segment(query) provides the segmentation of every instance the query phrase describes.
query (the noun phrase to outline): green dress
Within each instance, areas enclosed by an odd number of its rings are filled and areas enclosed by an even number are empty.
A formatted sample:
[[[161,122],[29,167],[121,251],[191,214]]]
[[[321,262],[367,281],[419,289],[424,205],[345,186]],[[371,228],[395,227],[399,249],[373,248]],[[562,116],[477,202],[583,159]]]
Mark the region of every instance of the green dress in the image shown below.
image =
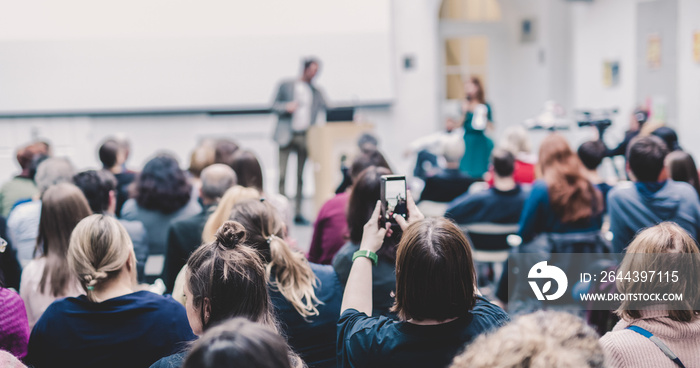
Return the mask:
[[[473,178],[482,178],[484,174],[488,171],[489,163],[491,152],[494,146],[493,142],[489,137],[485,135],[484,130],[477,130],[472,127],[473,112],[469,110],[466,114],[464,124],[464,133],[465,153],[460,164],[460,170]],[[492,122],[492,113],[490,105],[486,104],[487,110],[487,120]]]

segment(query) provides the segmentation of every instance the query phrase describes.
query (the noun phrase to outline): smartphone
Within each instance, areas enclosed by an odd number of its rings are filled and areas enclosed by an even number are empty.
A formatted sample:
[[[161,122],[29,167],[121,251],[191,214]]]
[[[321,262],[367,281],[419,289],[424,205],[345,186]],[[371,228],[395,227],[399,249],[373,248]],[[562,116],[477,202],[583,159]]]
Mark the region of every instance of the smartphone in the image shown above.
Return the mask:
[[[399,175],[385,175],[381,177],[381,189],[380,198],[382,202],[382,224],[389,222],[394,226],[398,226],[398,225],[392,215],[396,214],[401,216],[405,219],[407,216],[407,192],[405,176]]]

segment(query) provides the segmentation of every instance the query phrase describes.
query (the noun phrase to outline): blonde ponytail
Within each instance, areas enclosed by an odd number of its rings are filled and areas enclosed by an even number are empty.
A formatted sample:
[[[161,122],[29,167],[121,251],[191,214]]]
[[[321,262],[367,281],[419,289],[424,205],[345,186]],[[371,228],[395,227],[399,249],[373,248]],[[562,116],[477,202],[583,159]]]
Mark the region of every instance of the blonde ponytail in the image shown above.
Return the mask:
[[[318,315],[319,311],[316,306],[323,303],[316,297],[315,290],[318,285],[318,281],[309,263],[302,253],[292,250],[282,238],[285,234],[285,225],[280,215],[274,207],[266,201],[254,200],[249,200],[236,204],[233,208],[230,219],[239,222],[245,227],[248,237],[246,243],[258,250],[267,264],[266,269],[270,289],[280,292],[294,307],[297,312],[304,318]]]
[[[93,290],[106,280],[117,274],[125,264],[131,260],[135,261],[132,244],[129,235],[121,224],[114,218],[107,216],[96,214],[87,217],[78,223],[71,235],[68,251],[68,265],[78,277],[86,292],[88,299],[94,302],[98,301]]]
[[[269,236],[271,261],[266,267],[267,275],[270,283],[273,289],[278,291],[290,302],[301,316],[305,317],[315,316],[319,314],[316,305],[323,303],[316,297],[314,288],[318,286],[318,281],[308,261],[302,253],[293,251],[284,240],[274,235]]]

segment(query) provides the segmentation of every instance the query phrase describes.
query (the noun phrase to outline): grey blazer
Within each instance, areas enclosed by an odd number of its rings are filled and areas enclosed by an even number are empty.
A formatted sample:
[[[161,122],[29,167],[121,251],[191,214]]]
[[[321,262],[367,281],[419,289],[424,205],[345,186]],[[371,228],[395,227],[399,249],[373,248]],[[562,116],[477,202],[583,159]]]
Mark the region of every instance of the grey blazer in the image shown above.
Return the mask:
[[[285,108],[286,103],[294,101],[294,86],[297,80],[288,80],[281,83],[272,106],[272,110],[278,117],[278,122],[273,136],[273,140],[278,143],[280,147],[284,147],[288,146],[292,139],[292,114],[287,112]],[[312,96],[312,105],[310,117],[312,126],[315,122],[319,111],[327,109],[327,105],[324,97],[321,91],[311,84]]]

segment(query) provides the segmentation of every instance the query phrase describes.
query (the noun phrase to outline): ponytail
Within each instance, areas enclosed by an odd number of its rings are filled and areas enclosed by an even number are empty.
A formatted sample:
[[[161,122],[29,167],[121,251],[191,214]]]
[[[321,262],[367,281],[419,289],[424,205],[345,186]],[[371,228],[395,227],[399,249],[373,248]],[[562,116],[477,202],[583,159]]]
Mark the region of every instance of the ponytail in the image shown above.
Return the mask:
[[[267,275],[272,288],[280,292],[294,307],[299,314],[303,317],[317,316],[319,312],[315,306],[322,303],[315,295],[315,289],[318,285],[318,280],[313,272],[308,261],[302,253],[292,251],[286,242],[278,236],[272,235],[268,237],[270,249],[271,261],[267,264],[266,269]]]
[[[281,293],[294,307],[303,318],[319,315],[319,311],[316,306],[323,303],[315,295],[315,289],[318,285],[318,281],[308,261],[302,253],[292,250],[283,239],[285,231],[284,223],[275,208],[268,202],[256,200],[249,200],[236,204],[233,208],[230,219],[241,223],[247,231],[248,238],[246,243],[258,250],[266,262],[266,271],[270,288]]]
[[[135,265],[135,258],[131,241],[125,229],[116,219],[102,215],[96,214],[87,217],[78,223],[71,235],[68,253],[68,265],[78,277],[86,292],[88,300],[99,303],[95,296],[94,289],[99,286],[106,280],[118,274],[124,265],[131,260]]]

